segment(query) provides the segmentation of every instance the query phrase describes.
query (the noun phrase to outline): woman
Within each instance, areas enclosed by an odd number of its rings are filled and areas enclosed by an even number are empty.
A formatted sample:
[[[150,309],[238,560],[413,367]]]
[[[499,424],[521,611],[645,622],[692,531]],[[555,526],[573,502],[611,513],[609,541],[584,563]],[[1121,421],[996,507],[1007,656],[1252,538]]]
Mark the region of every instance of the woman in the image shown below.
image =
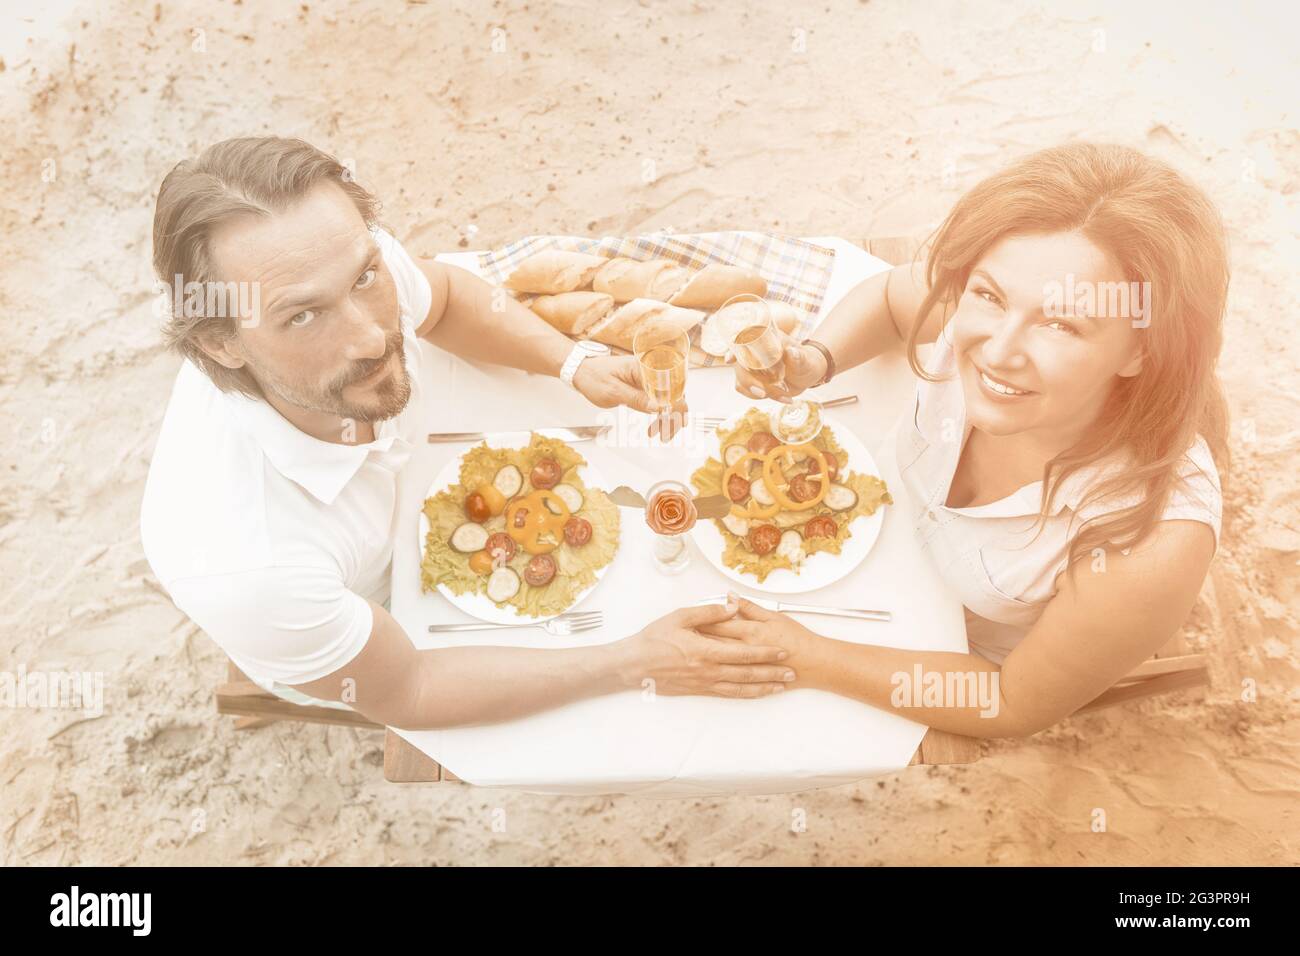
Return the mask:
[[[1159,649],[1180,627],[1196,599],[1218,541],[1222,501],[1215,462],[1225,466],[1226,412],[1215,371],[1229,274],[1222,227],[1212,203],[1174,170],[1127,147],[1076,144],[1042,151],[984,181],[960,199],[935,236],[926,268],[901,266],[862,282],[827,317],[814,340],[786,349],[784,390],[770,391],[740,370],[736,387],[744,394],[784,399],[901,344],[919,381],[897,439],[898,466],[922,544],[965,606],[971,654],[917,652],[824,639],[788,617],[742,603],[742,618],[710,627],[711,633],[786,647],[798,683],[855,697],[944,731],[986,737],[1033,735],[1086,704]],[[990,709],[960,695],[922,700],[896,691],[917,665],[952,689],[971,674],[998,689]],[[917,345],[935,342],[924,366]]]

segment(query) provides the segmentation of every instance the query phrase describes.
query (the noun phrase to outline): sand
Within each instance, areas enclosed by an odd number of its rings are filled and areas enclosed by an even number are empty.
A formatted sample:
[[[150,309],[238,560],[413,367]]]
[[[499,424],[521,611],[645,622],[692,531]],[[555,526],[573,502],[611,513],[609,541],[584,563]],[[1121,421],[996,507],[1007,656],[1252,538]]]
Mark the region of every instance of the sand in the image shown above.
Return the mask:
[[[0,856],[6,864],[577,864],[1203,864],[1300,862],[1297,589],[1300,548],[1300,344],[1294,334],[1300,161],[1292,5],[1104,4],[1063,14],[1023,0],[988,4],[831,1],[796,13],[785,4],[625,3],[384,3],[362,12],[341,3],[64,2],[4,16],[0,96],[8,133],[0,147],[7,178],[0,397],[10,433],[0,489],[0,666],[103,671],[106,710],[93,721],[65,711],[13,710],[0,717]],[[1126,142],[1175,163],[1215,197],[1231,231],[1234,271],[1222,371],[1235,420],[1224,542],[1186,634],[1209,655],[1212,687],[1068,721],[1028,741],[991,743],[974,766],[916,769],[835,789],[789,796],[672,801],[541,797],[452,786],[400,788],[381,779],[381,734],[289,724],[238,734],[213,708],[225,658],[165,597],[143,559],[137,527],[144,478],[178,360],[160,349],[151,291],[149,227],[158,182],[175,161],[231,134],[297,134],[354,161],[358,177],[386,200],[386,221],[414,254],[494,246],[531,231],[603,235],[655,229],[763,228],[798,235],[924,234],[974,181],[1027,151],[1077,137]],[[1093,832],[1094,809],[1106,811],[1106,832]],[[806,832],[791,832],[794,810],[805,812]],[[1242,701],[1245,679],[1256,683],[1257,701]]]

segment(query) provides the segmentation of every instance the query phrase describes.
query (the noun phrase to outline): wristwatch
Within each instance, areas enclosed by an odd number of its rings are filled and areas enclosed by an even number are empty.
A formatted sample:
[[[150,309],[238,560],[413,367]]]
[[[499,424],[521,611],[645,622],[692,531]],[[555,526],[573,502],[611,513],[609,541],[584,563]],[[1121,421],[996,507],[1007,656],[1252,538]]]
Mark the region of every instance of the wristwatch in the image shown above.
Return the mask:
[[[582,362],[591,357],[610,355],[609,347],[600,343],[580,339],[575,345],[563,364],[559,374],[561,380],[572,387],[574,378]]]

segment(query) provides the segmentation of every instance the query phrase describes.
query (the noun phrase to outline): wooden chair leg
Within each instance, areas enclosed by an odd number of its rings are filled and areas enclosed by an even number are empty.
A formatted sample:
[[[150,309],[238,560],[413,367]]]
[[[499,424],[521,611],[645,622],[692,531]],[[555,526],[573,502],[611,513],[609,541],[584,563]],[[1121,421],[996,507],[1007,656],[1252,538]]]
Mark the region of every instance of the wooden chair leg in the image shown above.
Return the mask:
[[[266,716],[241,716],[236,719],[234,725],[236,731],[252,730],[271,725],[280,722],[278,718]]]

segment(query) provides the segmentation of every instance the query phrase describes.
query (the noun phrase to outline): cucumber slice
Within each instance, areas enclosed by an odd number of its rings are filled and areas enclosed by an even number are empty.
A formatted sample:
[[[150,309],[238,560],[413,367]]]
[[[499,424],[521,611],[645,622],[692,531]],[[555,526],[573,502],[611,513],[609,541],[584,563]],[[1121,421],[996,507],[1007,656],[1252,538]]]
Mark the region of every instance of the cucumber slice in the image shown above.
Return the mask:
[[[494,570],[487,580],[487,596],[496,603],[500,603],[510,600],[519,590],[521,585],[519,575],[512,569],[508,567],[502,567]]]
[[[791,529],[784,532],[775,553],[796,564],[803,560],[804,556],[802,535],[796,530]]]
[[[506,465],[499,470],[493,480],[493,485],[504,496],[508,499],[516,496],[523,486],[523,478],[518,468],[513,465]]]
[[[483,550],[486,545],[488,537],[488,531],[479,523],[467,522],[457,527],[450,537],[450,546],[455,550],[462,553],[471,553]]]
[[[727,467],[733,466],[744,455],[749,451],[744,445],[737,444],[733,444],[726,447],[723,454],[724,461]]]
[[[750,524],[749,520],[729,513],[721,519],[725,527],[733,534],[742,538],[748,535]]]
[[[567,483],[556,484],[553,492],[563,500],[571,514],[576,514],[582,507],[584,503],[583,494],[574,486]]]
[[[763,478],[759,477],[752,481],[750,491],[754,499],[760,504],[766,506],[774,504],[775,500],[772,496]]]
[[[848,510],[856,506],[858,499],[858,494],[846,485],[831,483],[822,502],[833,511],[841,512]]]

